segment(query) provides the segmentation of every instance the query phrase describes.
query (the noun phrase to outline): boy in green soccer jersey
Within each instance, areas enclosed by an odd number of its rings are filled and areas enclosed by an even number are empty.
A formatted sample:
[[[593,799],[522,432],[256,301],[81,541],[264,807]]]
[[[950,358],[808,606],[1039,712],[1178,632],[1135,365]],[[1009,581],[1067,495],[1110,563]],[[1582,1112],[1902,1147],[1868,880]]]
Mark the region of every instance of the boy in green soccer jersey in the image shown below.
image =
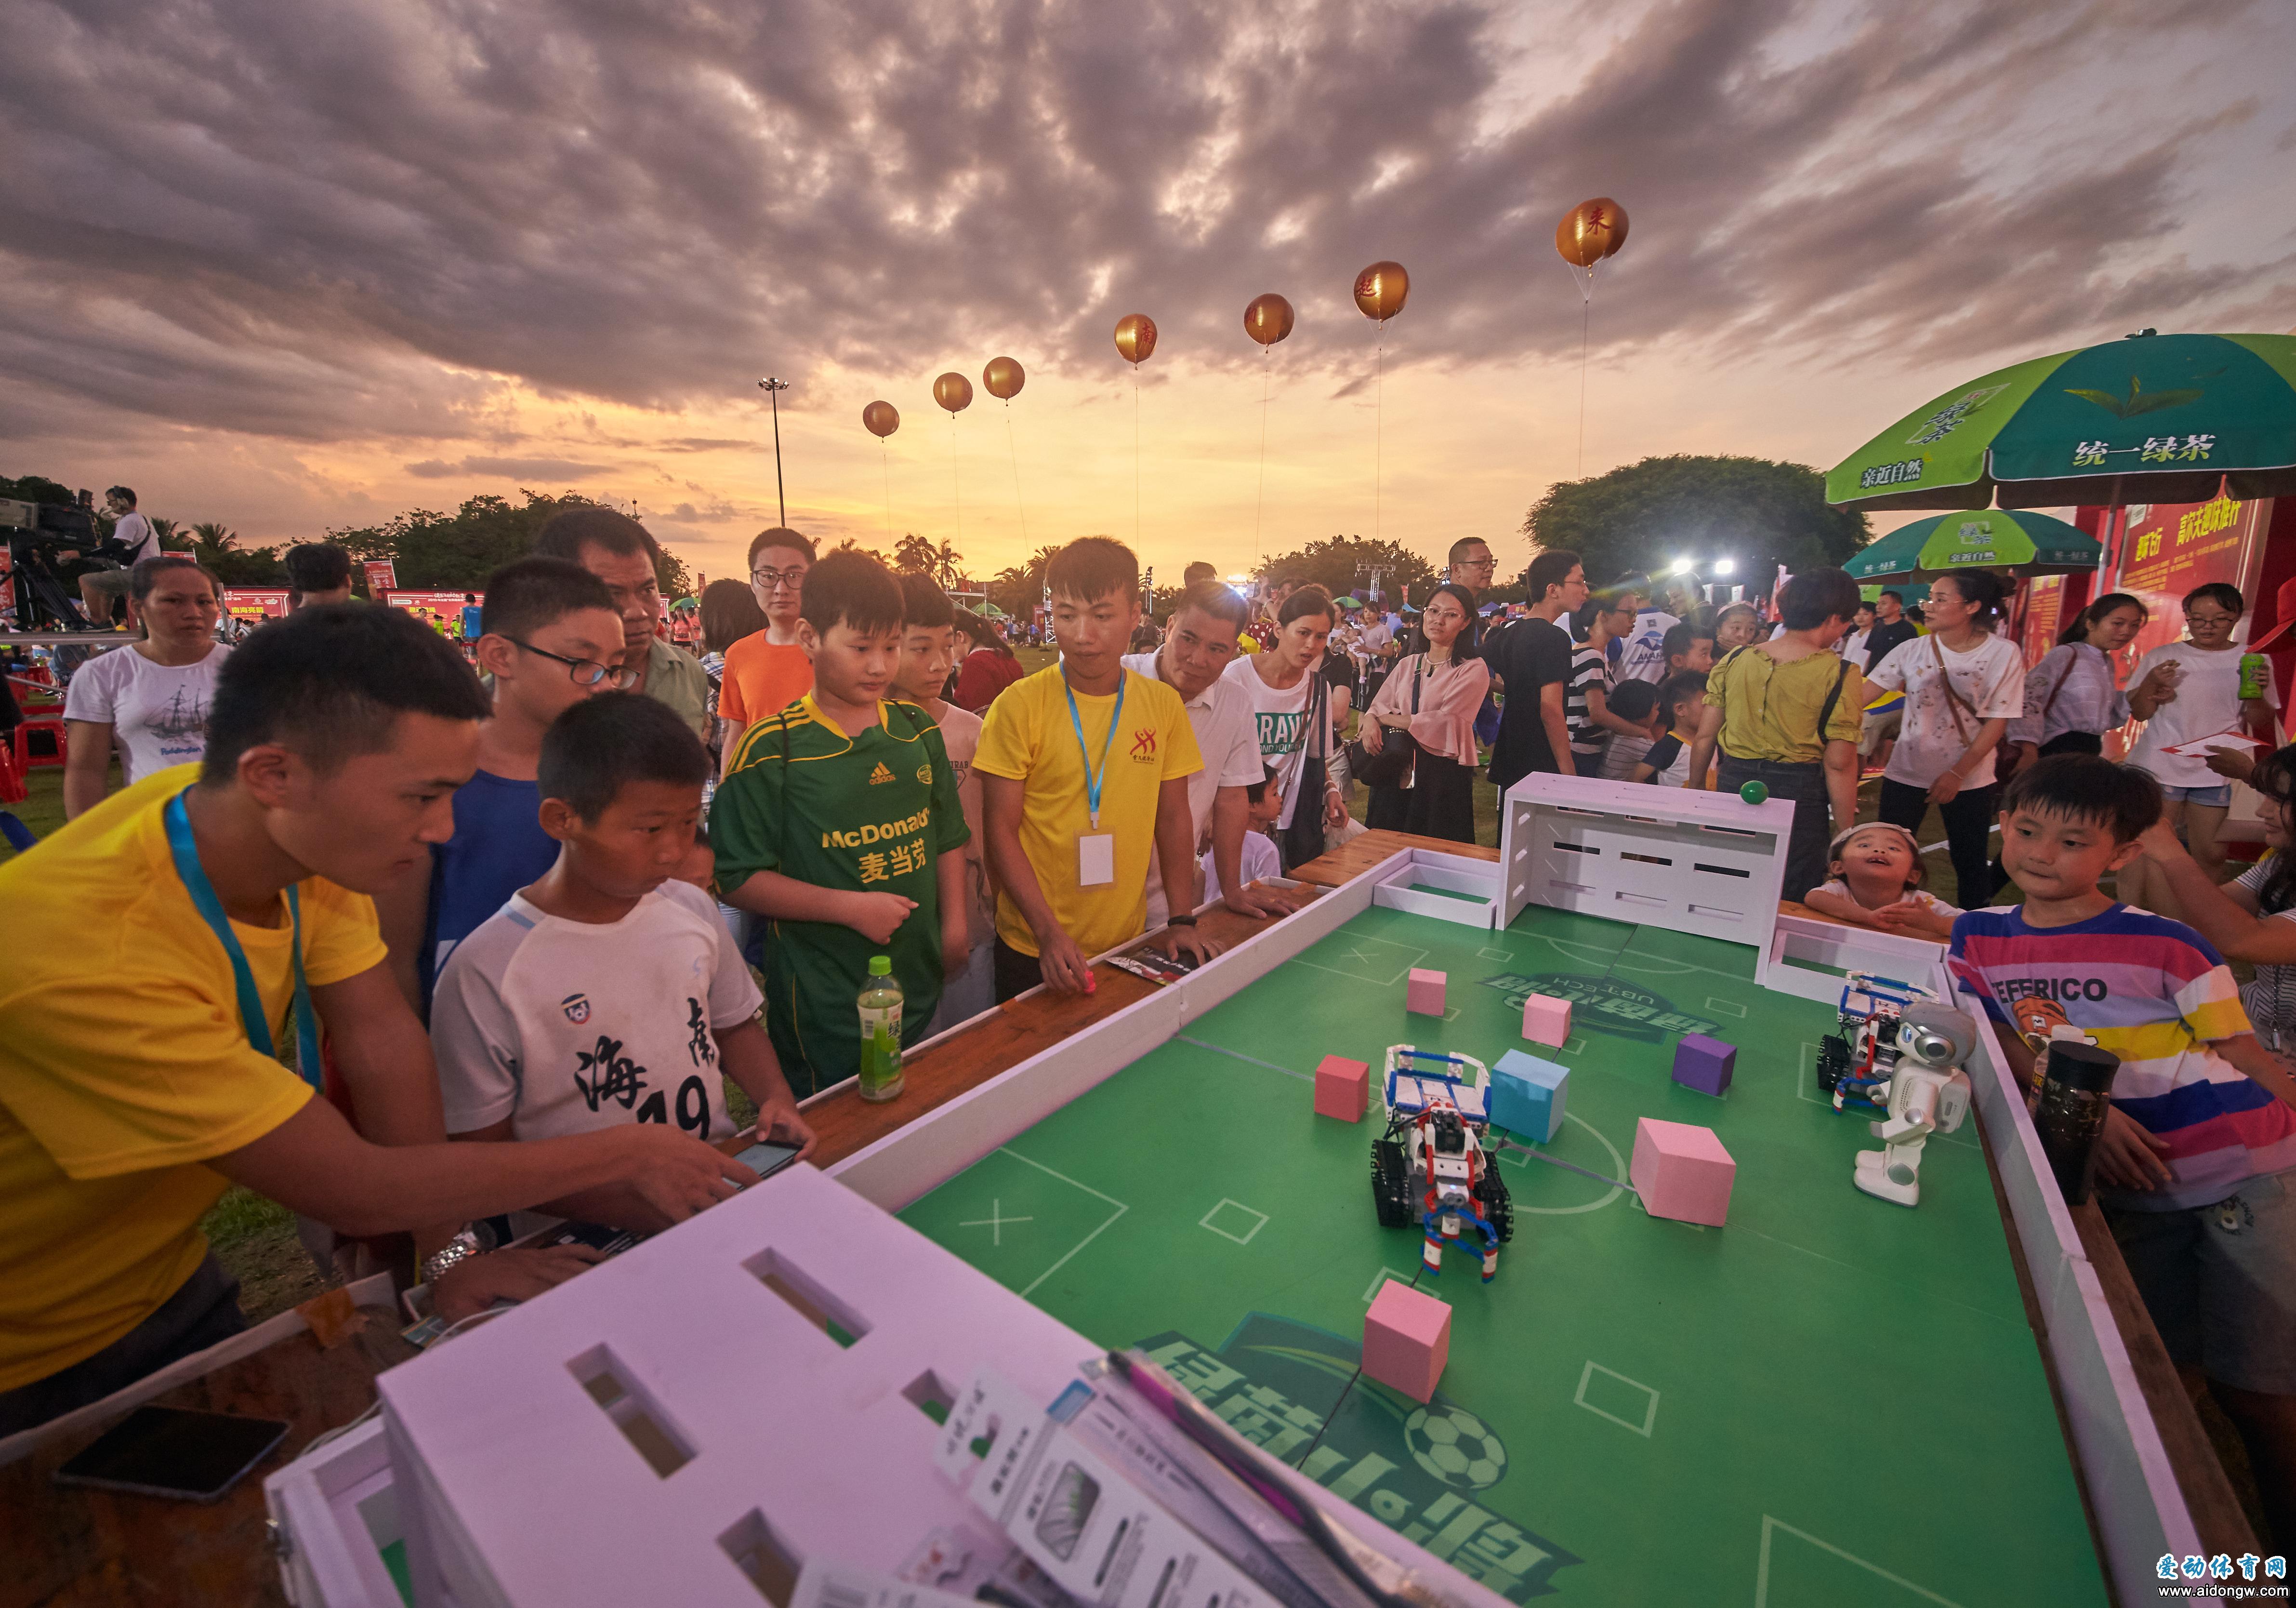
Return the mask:
[[[962,967],[969,949],[963,848],[969,839],[954,768],[933,718],[916,704],[888,696],[899,664],[904,614],[902,587],[882,564],[862,554],[838,552],[818,561],[804,578],[799,637],[814,665],[814,690],[787,709],[753,724],[734,748],[710,809],[718,893],[729,904],[768,918],[765,958],[769,1032],[787,1078],[800,1099],[858,1073],[861,1044],[856,1004],[872,955],[887,954],[904,994],[904,1042],[922,1038],[941,997],[945,960]]]

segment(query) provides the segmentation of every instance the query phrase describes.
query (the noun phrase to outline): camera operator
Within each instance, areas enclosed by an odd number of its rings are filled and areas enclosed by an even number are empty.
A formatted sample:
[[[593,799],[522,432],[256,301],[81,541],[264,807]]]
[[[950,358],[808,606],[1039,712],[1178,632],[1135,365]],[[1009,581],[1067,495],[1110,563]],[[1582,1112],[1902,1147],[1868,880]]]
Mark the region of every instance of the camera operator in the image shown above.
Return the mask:
[[[78,576],[78,586],[88,622],[98,628],[109,628],[119,608],[130,594],[132,568],[140,561],[163,553],[159,537],[147,517],[136,511],[136,493],[126,486],[115,486],[106,492],[106,508],[116,522],[105,551],[119,567],[89,569]],[[101,558],[91,561],[100,566],[109,561]]]

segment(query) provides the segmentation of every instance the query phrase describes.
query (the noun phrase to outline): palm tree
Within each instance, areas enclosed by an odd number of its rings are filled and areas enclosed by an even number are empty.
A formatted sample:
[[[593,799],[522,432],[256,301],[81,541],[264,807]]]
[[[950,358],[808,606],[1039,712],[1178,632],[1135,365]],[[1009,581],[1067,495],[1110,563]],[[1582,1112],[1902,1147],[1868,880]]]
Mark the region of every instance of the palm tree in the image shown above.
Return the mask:
[[[148,520],[162,551],[180,550],[177,522],[171,519],[153,517]]]
[[[895,549],[894,567],[899,570],[932,576],[937,570],[938,552],[931,539],[909,532],[901,537]]]
[[[202,521],[190,527],[194,550],[203,554],[220,554],[235,549],[239,539],[236,533],[218,521]]]
[[[931,571],[944,588],[952,588],[960,581],[962,556],[951,542],[944,540],[939,545],[934,557]]]

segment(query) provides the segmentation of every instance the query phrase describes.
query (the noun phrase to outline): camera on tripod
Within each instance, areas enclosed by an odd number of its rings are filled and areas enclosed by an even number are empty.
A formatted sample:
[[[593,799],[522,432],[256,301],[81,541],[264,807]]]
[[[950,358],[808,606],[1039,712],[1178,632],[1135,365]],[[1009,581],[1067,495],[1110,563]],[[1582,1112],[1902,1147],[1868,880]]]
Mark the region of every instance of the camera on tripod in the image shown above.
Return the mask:
[[[75,505],[35,503],[13,499],[0,499],[0,525],[11,540],[27,540],[50,546],[77,547],[92,553],[99,547],[89,493],[83,490]]]
[[[16,629],[31,632],[45,628],[68,630],[90,629],[77,596],[77,575],[84,569],[104,567],[85,562],[90,557],[124,562],[133,551],[127,545],[98,537],[91,494],[83,488],[70,504],[0,498],[0,541],[4,541],[10,556]],[[69,553],[81,555],[77,562],[63,556]]]

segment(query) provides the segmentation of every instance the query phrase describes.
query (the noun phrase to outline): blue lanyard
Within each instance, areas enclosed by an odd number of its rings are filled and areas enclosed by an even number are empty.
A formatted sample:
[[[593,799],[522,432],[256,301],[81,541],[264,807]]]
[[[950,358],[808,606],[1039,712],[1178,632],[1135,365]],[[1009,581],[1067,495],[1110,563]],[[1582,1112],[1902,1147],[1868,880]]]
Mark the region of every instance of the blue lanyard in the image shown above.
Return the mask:
[[[1098,771],[1095,773],[1084,734],[1076,697],[1063,673],[1062,680],[1082,759],[1086,768],[1087,803],[1093,831],[1098,832],[1101,795],[1106,775],[1108,757],[1120,717],[1125,690],[1125,677],[1129,673],[1120,671],[1116,702],[1111,716]]]
[[[201,865],[182,793],[178,793],[163,807],[163,820],[175,866],[196,909],[214,931],[232,965],[242,1021],[251,1048],[265,1055],[275,1054],[273,1035],[249,963],[216,891]],[[293,933],[294,1005],[300,1076],[316,1089],[322,1087],[323,1075],[317,1028],[304,972],[298,887],[291,883],[285,890]]]

